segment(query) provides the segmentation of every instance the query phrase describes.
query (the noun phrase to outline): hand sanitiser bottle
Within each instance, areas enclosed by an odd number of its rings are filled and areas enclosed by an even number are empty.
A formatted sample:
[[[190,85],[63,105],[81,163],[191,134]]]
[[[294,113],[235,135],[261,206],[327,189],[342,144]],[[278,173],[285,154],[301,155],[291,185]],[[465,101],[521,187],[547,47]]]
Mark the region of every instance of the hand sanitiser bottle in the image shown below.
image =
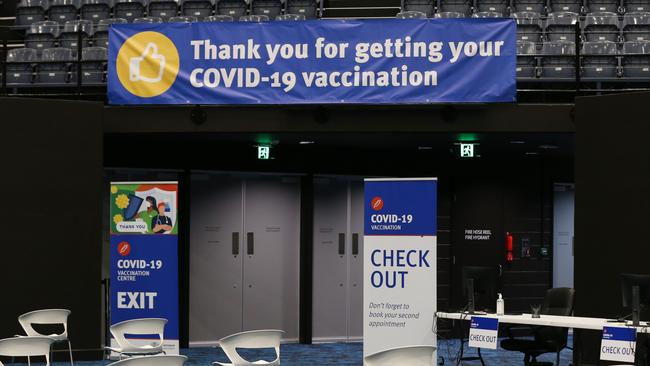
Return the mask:
[[[496,304],[496,311],[497,315],[504,315],[504,300],[501,293],[498,293],[498,298]]]

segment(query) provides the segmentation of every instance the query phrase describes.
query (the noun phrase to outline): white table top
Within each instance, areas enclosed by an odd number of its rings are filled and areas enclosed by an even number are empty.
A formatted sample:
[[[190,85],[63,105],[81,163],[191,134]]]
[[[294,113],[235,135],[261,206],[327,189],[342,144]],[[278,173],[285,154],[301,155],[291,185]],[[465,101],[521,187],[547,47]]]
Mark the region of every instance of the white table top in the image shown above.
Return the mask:
[[[545,326],[594,330],[601,330],[605,326],[631,326],[631,322],[624,323],[622,322],[608,322],[609,319],[599,318],[578,317],[564,316],[540,315],[540,318],[532,318],[532,314],[510,315],[501,315],[481,313],[477,312],[473,316],[477,316],[498,319],[500,323],[515,324],[520,324],[538,326]],[[466,313],[455,313],[437,312],[436,315],[438,318],[455,320],[470,320],[472,316]],[[649,322],[641,322],[640,326],[636,327],[638,333],[650,333],[650,326]]]

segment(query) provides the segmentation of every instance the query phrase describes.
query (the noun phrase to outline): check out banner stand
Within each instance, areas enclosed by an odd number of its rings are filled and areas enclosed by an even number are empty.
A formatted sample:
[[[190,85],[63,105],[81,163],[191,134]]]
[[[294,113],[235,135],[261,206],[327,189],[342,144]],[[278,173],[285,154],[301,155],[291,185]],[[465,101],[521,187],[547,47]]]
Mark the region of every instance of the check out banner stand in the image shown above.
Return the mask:
[[[178,225],[177,198],[178,186],[177,182],[113,182],[110,188],[110,269],[111,278],[110,299],[110,325],[127,320],[141,318],[164,318],[168,320],[164,330],[163,350],[168,354],[179,354],[178,263]],[[158,342],[158,335],[127,335],[127,340],[136,345],[145,345]],[[118,346],[112,337],[111,347]]]
[[[627,327],[607,327],[603,327],[600,356],[600,359],[604,361],[615,361],[627,363],[635,363],[636,337],[636,329]]]
[[[469,343],[469,347],[493,349],[497,349],[498,337],[498,327],[499,323],[498,319],[473,316],[470,323]]]
[[[437,178],[403,178],[399,179],[366,179],[364,193],[365,216],[364,259],[364,357],[388,349],[417,345],[436,345],[436,337],[433,331],[433,322],[437,304],[436,286],[437,200]]]

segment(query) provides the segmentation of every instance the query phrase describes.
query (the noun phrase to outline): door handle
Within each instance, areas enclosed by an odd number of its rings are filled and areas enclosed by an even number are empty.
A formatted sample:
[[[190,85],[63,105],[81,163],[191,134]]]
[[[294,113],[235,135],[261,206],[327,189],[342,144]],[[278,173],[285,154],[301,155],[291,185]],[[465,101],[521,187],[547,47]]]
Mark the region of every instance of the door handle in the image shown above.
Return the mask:
[[[338,236],[338,254],[342,256],[345,255],[345,233],[339,233]]]
[[[499,277],[502,277],[503,273],[503,266],[500,264],[498,265]]]
[[[359,234],[357,233],[353,233],[352,238],[352,253],[355,257],[356,256],[359,254]]]
[[[232,232],[232,255],[237,256],[235,255],[239,255],[239,232]]]
[[[247,254],[250,255],[254,255],[254,233],[252,232],[248,232],[247,235]]]

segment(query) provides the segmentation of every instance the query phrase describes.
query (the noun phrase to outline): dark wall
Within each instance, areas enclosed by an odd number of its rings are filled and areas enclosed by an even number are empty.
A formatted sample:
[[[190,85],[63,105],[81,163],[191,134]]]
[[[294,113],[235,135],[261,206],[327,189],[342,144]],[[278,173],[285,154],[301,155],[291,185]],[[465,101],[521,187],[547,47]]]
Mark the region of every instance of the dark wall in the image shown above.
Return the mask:
[[[3,208],[0,212],[0,228],[3,248],[0,275],[4,297],[0,313],[0,339],[23,333],[17,321],[18,315],[32,310],[44,308],[65,308],[73,311],[69,320],[69,334],[74,350],[97,350],[101,345],[101,234],[102,140],[101,126],[102,104],[33,99],[29,100],[0,98],[0,109],[3,115],[0,136],[0,170],[3,174],[0,184]],[[95,358],[98,352],[78,352],[76,358]],[[57,353],[54,358],[60,360],[66,356]]]
[[[628,313],[622,308],[619,274],[624,273],[650,274],[650,248],[647,231],[650,208],[650,151],[647,147],[650,128],[648,121],[647,103],[650,98],[650,93],[634,93],[632,94],[578,98],[576,102],[576,200],[575,223],[575,277],[576,299],[575,314],[579,316],[612,317]],[[600,332],[577,332],[576,342],[583,347],[583,361],[587,364],[597,364]]]

